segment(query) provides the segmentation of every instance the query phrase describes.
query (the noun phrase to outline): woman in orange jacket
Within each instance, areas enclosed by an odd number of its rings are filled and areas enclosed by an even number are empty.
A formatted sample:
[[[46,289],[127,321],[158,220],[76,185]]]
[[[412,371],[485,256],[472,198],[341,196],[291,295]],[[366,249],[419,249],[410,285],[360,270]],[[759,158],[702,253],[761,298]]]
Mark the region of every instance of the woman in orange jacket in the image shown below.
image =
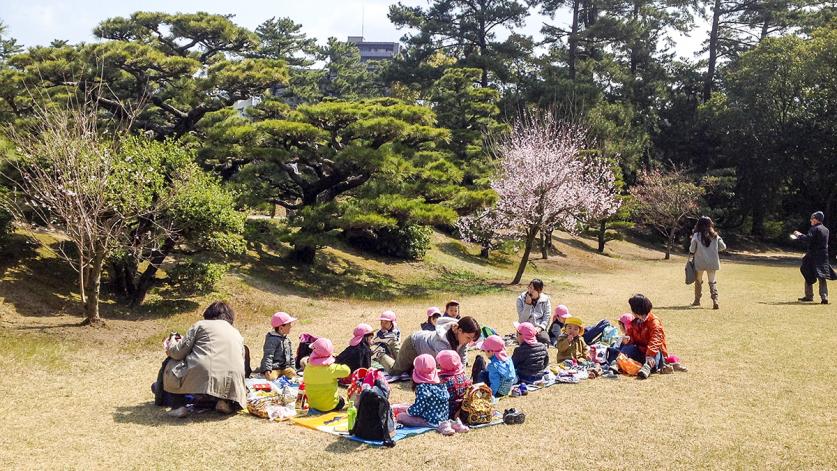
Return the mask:
[[[642,294],[636,294],[629,299],[629,304],[635,317],[627,331],[628,335],[623,338],[623,343],[619,352],[636,361],[643,364],[637,375],[641,379],[646,379],[652,372],[669,373],[673,371],[671,365],[665,365],[665,359],[668,355],[665,334],[661,321],[655,317],[651,310],[653,306],[650,300]],[[608,358],[609,361],[615,360],[615,354],[612,358]]]

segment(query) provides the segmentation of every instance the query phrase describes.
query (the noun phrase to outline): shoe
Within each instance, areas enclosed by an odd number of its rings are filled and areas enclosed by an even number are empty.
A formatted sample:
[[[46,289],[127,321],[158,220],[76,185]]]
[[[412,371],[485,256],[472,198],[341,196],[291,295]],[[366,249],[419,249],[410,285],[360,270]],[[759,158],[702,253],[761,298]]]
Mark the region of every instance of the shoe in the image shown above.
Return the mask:
[[[719,304],[716,302],[714,302],[713,305],[713,310],[719,310],[720,308],[719,309]]]
[[[182,406],[171,410],[166,414],[170,417],[179,418],[184,418],[189,417],[190,412],[187,406]]]
[[[803,302],[813,302],[813,298],[803,297],[799,298],[798,297],[798,301]]]
[[[614,379],[618,379],[618,373],[611,369],[609,369],[604,373],[602,375],[603,378]]]
[[[460,419],[456,419],[451,421],[451,426],[453,430],[457,433],[468,433],[470,430],[470,428],[462,423]]]
[[[456,433],[454,429],[452,428],[451,421],[447,420],[449,421],[444,421],[439,424],[436,431],[445,436],[450,436]]]
[[[698,307],[700,306],[700,300],[695,300],[691,305],[691,306]]]
[[[674,371],[683,372],[688,372],[688,368],[680,363],[678,362],[676,363],[672,363],[671,366],[672,366]]]
[[[219,399],[215,406],[215,411],[224,414],[231,414],[233,411],[232,407],[229,401],[221,399]]]
[[[674,373],[674,369],[672,365],[667,364],[660,368],[658,372],[661,374],[670,374]]]
[[[516,410],[515,408],[511,408],[504,411],[503,418],[504,423],[508,425],[521,424],[525,422],[525,414]]]
[[[649,364],[645,363],[641,368],[637,374],[637,375],[639,379],[646,379],[650,376],[651,372],[651,368]]]
[[[519,386],[520,394],[521,396],[525,396],[528,395],[528,388],[526,384],[525,383],[521,383]]]
[[[823,299],[822,301],[821,299],[821,304],[827,305],[828,303],[829,305],[829,301],[827,299]]]

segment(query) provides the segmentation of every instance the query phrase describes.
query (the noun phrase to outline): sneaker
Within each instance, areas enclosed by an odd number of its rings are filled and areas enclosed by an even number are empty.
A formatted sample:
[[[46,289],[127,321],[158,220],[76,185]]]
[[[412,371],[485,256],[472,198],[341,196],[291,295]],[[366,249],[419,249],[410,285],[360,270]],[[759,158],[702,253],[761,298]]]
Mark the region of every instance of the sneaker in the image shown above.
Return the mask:
[[[827,305],[828,303],[829,305],[829,301],[827,299],[823,299],[822,301],[821,299],[821,304]]]
[[[798,297],[798,301],[803,302],[812,302],[813,300],[813,298],[803,297],[799,298]]]
[[[456,419],[451,421],[451,426],[453,430],[457,433],[468,433],[470,430],[470,428],[462,423],[460,419]]]
[[[229,401],[221,399],[222,400],[218,400],[215,406],[215,411],[224,414],[231,414],[233,411],[232,407]]]
[[[454,429],[451,424],[451,421],[442,421],[438,426],[436,431],[443,435],[448,436],[453,435],[456,433]]]
[[[604,373],[602,375],[603,378],[614,379],[618,379],[618,373],[611,369],[609,369]]]
[[[521,383],[519,386],[520,395],[524,396],[528,395],[528,388],[526,384],[525,383]]]
[[[188,417],[190,413],[189,408],[185,406],[182,406],[171,410],[166,414],[170,417],[179,418],[183,418]]]
[[[521,424],[525,422],[525,414],[516,410],[515,408],[511,408],[504,411],[503,418],[504,423],[508,425]]]
[[[642,367],[637,374],[638,378],[641,379],[647,379],[651,373],[651,368],[649,364],[645,363]]]
[[[688,368],[677,361],[676,363],[672,363],[671,366],[673,367],[674,371],[683,372],[688,372]]]
[[[714,303],[713,304],[713,310],[717,310],[720,309],[719,306],[720,305],[716,302]]]
[[[667,364],[660,368],[658,372],[662,374],[671,374],[675,371],[672,365]]]

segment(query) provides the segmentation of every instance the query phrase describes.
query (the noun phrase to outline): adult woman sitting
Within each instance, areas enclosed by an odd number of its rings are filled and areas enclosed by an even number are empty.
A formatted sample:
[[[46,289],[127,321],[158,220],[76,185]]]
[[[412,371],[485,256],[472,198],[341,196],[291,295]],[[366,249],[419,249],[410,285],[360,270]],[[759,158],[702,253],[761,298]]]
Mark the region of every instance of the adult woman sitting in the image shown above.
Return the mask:
[[[436,354],[445,350],[455,350],[459,355],[464,365],[466,361],[466,350],[468,345],[476,340],[480,335],[480,325],[475,319],[469,316],[465,316],[458,320],[454,318],[446,317],[438,318],[435,331],[417,331],[406,338],[403,342],[396,358],[394,359],[384,354],[378,354],[375,359],[385,368],[390,375],[397,375],[408,372],[412,369],[415,358],[422,354],[429,354],[435,358]]]
[[[163,390],[169,394],[172,408],[168,415],[175,417],[186,417],[189,412],[186,406],[186,394],[208,396],[217,400],[215,409],[222,413],[232,413],[236,409],[231,402],[242,407],[246,407],[245,370],[244,357],[245,353],[244,340],[238,330],[233,326],[235,315],[231,307],[226,302],[216,301],[205,310],[203,315],[204,319],[195,323],[180,340],[169,339],[165,352],[171,359],[166,365],[163,375]]]

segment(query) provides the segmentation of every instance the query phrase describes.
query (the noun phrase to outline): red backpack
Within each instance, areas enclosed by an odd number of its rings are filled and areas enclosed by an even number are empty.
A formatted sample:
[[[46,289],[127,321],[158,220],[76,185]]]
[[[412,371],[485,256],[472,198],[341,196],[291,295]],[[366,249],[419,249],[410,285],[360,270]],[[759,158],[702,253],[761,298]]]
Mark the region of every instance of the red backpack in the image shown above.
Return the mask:
[[[360,394],[363,390],[378,386],[385,390],[388,397],[390,388],[385,378],[383,370],[372,368],[368,369],[364,368],[359,368],[353,372],[349,378],[347,394],[348,401],[354,402],[357,406]]]

